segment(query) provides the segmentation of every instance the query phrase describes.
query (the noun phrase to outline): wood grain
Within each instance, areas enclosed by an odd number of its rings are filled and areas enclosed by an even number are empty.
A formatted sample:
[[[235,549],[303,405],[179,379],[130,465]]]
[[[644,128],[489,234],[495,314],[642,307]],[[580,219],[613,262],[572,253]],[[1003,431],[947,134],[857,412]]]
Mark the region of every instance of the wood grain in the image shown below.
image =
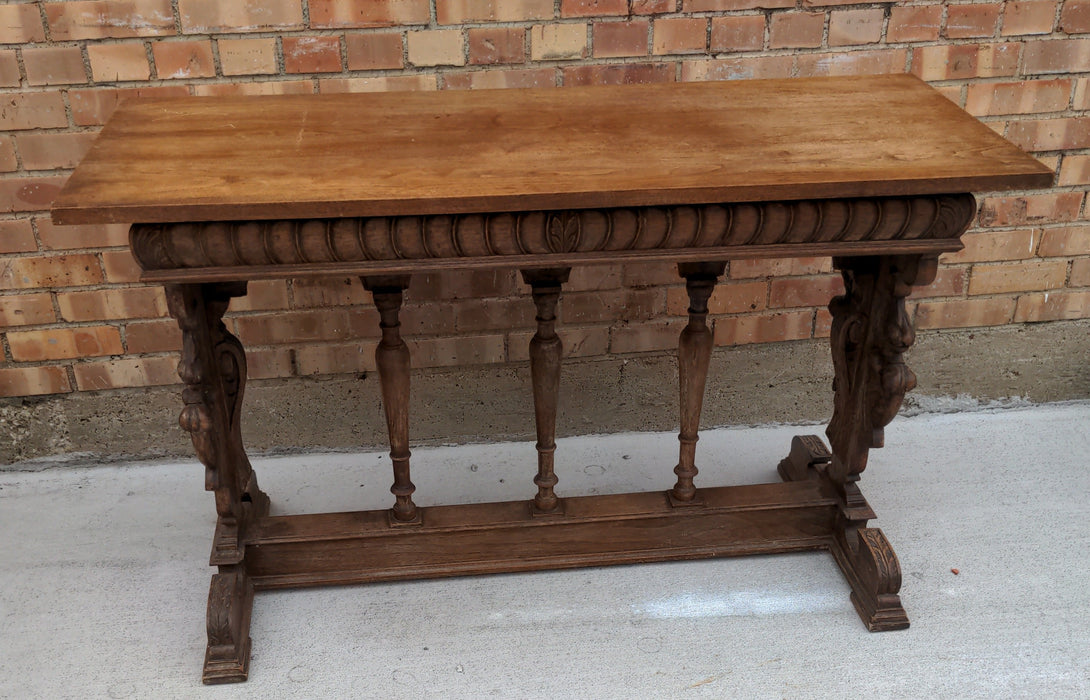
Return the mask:
[[[910,75],[888,75],[787,80],[489,91],[156,99],[126,102],[118,109],[53,204],[53,220],[57,224],[158,222],[436,214],[684,204],[950,193],[1049,186],[1053,173]]]

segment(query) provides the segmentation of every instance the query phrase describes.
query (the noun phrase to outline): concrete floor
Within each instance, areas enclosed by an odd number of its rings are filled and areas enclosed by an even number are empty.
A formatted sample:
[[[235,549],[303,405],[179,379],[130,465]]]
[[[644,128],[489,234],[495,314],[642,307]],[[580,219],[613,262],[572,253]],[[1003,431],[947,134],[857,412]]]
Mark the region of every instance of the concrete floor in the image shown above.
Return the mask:
[[[161,463],[0,474],[0,697],[9,698],[761,698],[859,697],[896,698],[1090,698],[1090,402],[898,419],[887,431],[887,448],[874,452],[862,485],[905,570],[902,598],[913,624],[909,631],[868,634],[855,615],[843,578],[827,553],[815,553],[295,591],[259,593],[254,604],[252,674],[247,684],[207,688],[200,685],[213,506],[199,465]],[[388,458],[377,454],[320,454],[256,460],[255,465],[278,513],[384,507],[388,499]],[[561,440],[557,456],[563,494],[667,489],[676,455],[674,435],[642,433]],[[532,465],[533,445],[521,443],[416,450],[413,466],[419,504],[526,497]],[[821,432],[819,427],[708,430],[699,444],[701,483],[720,485],[770,480],[792,434]]]

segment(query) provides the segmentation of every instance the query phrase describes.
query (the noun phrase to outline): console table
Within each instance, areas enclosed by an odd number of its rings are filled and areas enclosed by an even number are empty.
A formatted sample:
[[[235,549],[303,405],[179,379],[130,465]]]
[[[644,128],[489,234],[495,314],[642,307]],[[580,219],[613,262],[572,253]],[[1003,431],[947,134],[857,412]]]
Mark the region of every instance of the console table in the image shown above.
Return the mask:
[[[976,211],[972,192],[1049,186],[1052,173],[912,76],[897,76],[497,91],[157,99],[127,102],[119,108],[53,204],[55,224],[133,222],[129,243],[147,281],[165,284],[170,311],[183,331],[181,425],[191,436],[219,514],[212,545],[204,682],[245,681],[250,653],[249,623],[254,590],[821,549],[830,550],[850,585],[856,609],[870,631],[907,628],[898,561],[858,487],[858,478],[915,378],[901,358],[915,338],[904,303],[912,287],[932,282],[939,253],[956,250]],[[380,313],[382,338],[375,354],[393,462],[393,507],[383,511],[273,516],[245,453],[239,431],[247,363],[242,346],[221,321],[231,299],[246,294],[247,279],[359,275]],[[532,291],[538,327],[529,347],[538,454],[534,484],[525,501],[420,508],[413,502],[409,444],[410,353],[399,331],[399,309],[412,273],[517,267]],[[691,306],[678,344],[680,443],[676,485],[664,492],[565,498],[552,465],[562,343],[556,331],[558,302],[572,265],[669,260],[685,281]],[[713,340],[707,321],[709,298],[729,259],[830,255],[847,291],[831,301],[835,410],[827,431],[829,447],[817,436],[796,437],[778,470],[784,482],[732,487],[697,486],[697,432]]]

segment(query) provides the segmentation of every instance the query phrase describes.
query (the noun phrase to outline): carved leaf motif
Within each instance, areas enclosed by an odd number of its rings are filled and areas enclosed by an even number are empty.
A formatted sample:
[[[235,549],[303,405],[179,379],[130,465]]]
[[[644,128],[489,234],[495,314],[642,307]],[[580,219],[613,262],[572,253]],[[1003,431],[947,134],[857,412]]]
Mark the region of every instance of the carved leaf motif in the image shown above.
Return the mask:
[[[581,218],[578,212],[565,211],[557,214],[550,214],[547,225],[546,240],[551,253],[565,253],[577,250],[581,235]]]
[[[209,646],[229,646],[235,643],[232,632],[231,623],[233,600],[238,575],[232,574],[215,574],[212,578],[209,595],[207,611],[207,633]]]

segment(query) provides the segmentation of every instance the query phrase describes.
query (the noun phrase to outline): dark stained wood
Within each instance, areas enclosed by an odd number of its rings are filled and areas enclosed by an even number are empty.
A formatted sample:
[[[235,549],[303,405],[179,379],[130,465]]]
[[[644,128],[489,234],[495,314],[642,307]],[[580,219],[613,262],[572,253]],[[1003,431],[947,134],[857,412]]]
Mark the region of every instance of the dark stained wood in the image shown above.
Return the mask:
[[[207,606],[207,633],[208,639],[202,679],[205,684],[215,684],[245,681],[248,677],[251,645],[249,634],[254,588],[244,566],[221,567],[221,572],[213,575],[210,587]]]
[[[439,214],[935,194],[1049,186],[1053,173],[911,75],[886,75],[782,80],[516,90],[151,99],[123,103],[53,203],[56,224],[162,222]]]

